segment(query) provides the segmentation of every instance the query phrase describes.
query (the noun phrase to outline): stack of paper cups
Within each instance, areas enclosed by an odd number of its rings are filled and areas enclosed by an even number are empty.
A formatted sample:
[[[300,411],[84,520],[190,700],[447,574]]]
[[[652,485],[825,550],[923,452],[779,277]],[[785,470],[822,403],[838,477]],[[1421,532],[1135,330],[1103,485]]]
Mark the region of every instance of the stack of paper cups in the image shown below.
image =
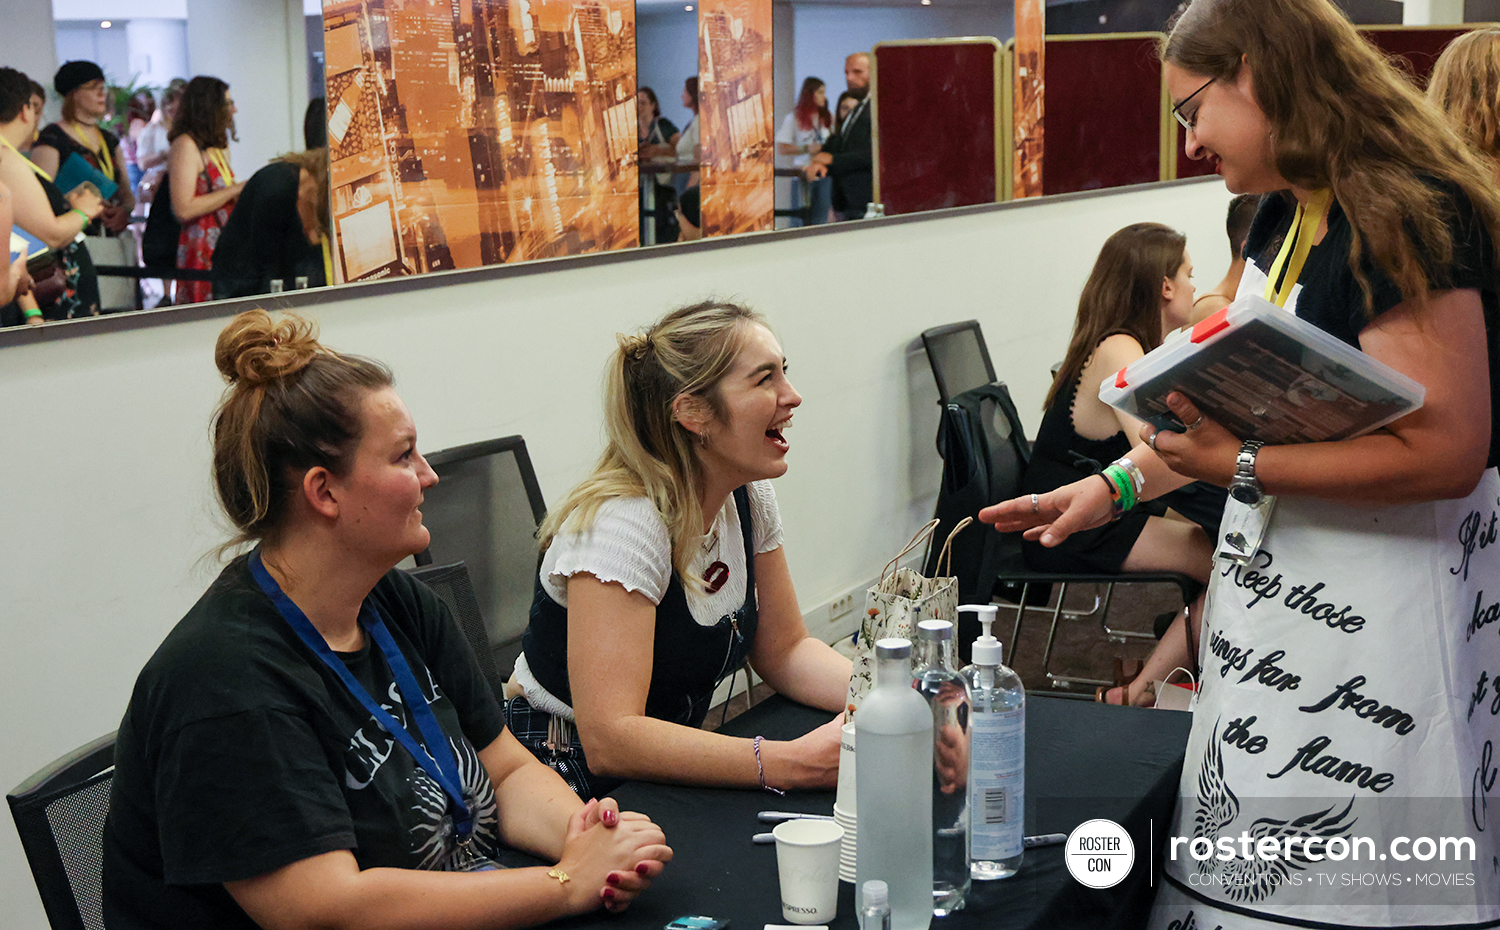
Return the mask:
[[[838,783],[834,811],[834,819],[844,830],[840,856],[840,880],[853,883],[856,875],[857,819],[857,805],[855,771],[855,725],[851,722],[843,725],[842,732]]]

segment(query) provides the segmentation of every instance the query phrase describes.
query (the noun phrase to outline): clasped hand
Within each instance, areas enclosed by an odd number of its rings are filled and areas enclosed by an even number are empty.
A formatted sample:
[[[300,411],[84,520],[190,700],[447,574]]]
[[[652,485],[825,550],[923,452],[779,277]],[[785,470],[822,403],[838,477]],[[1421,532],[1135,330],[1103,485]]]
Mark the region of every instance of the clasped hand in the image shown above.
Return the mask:
[[[591,800],[570,817],[563,852],[557,867],[577,886],[579,912],[587,911],[602,904],[606,910],[617,913],[624,910],[659,875],[673,855],[661,829],[643,814],[631,811],[620,812],[614,798]]]

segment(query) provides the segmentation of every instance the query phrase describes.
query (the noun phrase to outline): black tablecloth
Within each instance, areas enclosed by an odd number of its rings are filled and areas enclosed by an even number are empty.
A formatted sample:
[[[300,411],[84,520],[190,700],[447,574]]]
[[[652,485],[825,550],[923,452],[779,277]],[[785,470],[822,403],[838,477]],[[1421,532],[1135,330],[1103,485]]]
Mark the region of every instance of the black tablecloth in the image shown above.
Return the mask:
[[[1151,898],[1151,859],[1156,858],[1159,879],[1159,852],[1172,813],[1191,716],[1184,713],[1125,708],[1033,695],[1027,701],[1026,833],[1067,833],[1086,820],[1102,817],[1124,824],[1136,844],[1136,863],[1128,878],[1111,890],[1091,891],[1072,879],[1064,866],[1062,845],[1027,851],[1021,871],[1008,880],[973,883],[965,910],[933,923],[943,930],[1006,930],[1010,928],[1128,928],[1142,926]],[[621,808],[644,812],[661,825],[676,855],[661,878],[621,916],[598,912],[554,925],[582,930],[659,930],[674,917],[691,914],[731,920],[734,930],[762,930],[764,923],[782,924],[774,844],[753,845],[751,835],[771,830],[755,818],[759,810],[782,810],[831,814],[833,791],[791,792],[785,798],[758,791],[696,788],[629,782],[613,793]],[[732,735],[786,739],[801,735],[831,717],[774,696],[729,722],[722,730]],[[856,930],[852,883],[841,883],[838,915],[829,930]]]

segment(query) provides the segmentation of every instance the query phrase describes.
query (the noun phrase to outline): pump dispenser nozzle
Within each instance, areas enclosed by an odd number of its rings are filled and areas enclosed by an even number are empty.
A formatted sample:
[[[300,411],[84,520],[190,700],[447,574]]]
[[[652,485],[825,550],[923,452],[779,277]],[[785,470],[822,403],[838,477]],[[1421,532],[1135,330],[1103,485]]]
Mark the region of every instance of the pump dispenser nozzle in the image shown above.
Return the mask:
[[[1002,644],[992,634],[992,625],[996,618],[998,607],[992,604],[959,605],[958,612],[970,612],[976,614],[982,629],[982,633],[973,644],[972,658],[973,664],[981,666],[998,667],[1002,664],[1003,654]]]

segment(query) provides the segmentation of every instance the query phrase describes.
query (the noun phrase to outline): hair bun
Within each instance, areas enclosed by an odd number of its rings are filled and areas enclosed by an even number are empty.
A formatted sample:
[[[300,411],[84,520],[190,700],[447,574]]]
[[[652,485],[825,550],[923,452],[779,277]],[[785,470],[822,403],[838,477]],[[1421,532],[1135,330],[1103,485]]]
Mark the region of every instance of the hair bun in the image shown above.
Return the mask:
[[[215,363],[222,376],[230,385],[243,384],[254,387],[294,374],[305,368],[322,349],[317,340],[317,324],[292,312],[284,312],[274,319],[264,310],[256,309],[237,315],[219,335],[215,350]]]

